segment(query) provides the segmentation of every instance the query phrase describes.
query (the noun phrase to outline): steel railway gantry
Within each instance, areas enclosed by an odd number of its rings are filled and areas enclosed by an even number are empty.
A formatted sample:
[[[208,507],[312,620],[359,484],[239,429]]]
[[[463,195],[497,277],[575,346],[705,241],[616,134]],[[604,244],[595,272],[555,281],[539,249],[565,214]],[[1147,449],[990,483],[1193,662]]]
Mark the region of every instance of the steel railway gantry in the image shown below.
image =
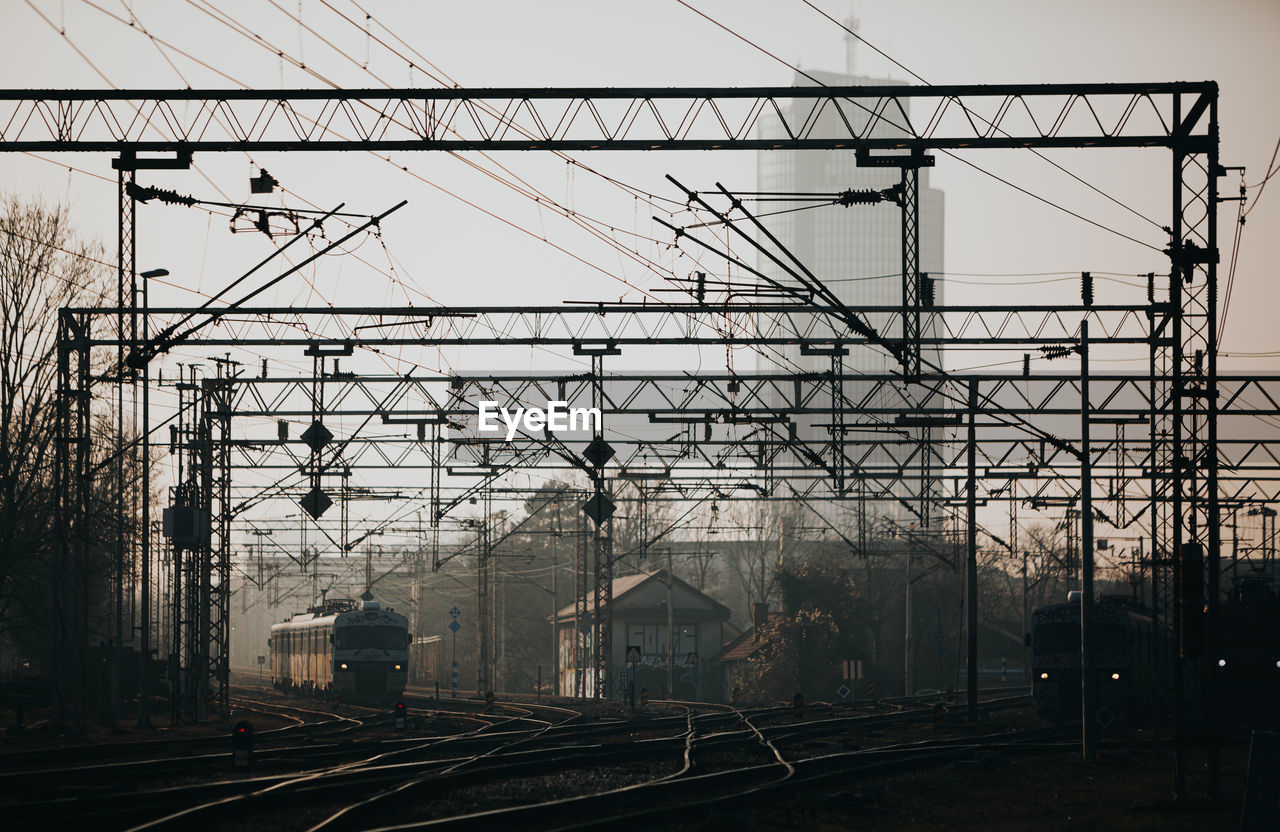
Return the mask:
[[[61,326],[58,467],[60,525],[66,532],[62,557],[75,562],[89,476],[90,344],[114,343],[119,351],[140,344],[131,186],[139,169],[188,166],[192,154],[229,151],[442,150],[622,150],[847,149],[889,165],[937,151],[1004,148],[1156,148],[1170,152],[1169,287],[1145,307],[1126,311],[1143,319],[1137,339],[1147,347],[1150,366],[1141,408],[1147,427],[1145,462],[1125,470],[1127,482],[1145,481],[1151,514],[1154,584],[1164,615],[1181,624],[1175,588],[1195,546],[1204,553],[1209,644],[1216,638],[1221,500],[1219,410],[1245,406],[1239,397],[1226,398],[1217,370],[1217,182],[1221,174],[1216,83],[949,86],[594,89],[0,91],[0,151],[95,151],[115,154],[120,186],[119,308],[114,310],[115,340],[92,333],[89,311],[63,313]],[[211,590],[193,644],[208,659],[198,675],[214,692],[214,708],[225,708],[226,531],[217,520],[213,546],[196,547],[194,579]],[[923,309],[918,262],[910,232],[918,217],[904,217],[904,279],[900,337],[883,339],[904,367],[898,382],[944,383],[919,364],[920,350],[932,330],[920,322],[946,313],[946,309]],[[233,448],[223,415],[239,405],[203,400],[201,440]],[[844,450],[846,433],[834,430],[831,448],[809,450],[826,460],[820,477],[857,464]],[[222,382],[205,379],[208,396],[224,389],[231,399],[250,386],[229,371]],[[437,325],[464,331],[476,323],[449,310],[433,310]],[[604,556],[595,585],[606,610],[611,576]],[[215,502],[221,480],[209,472],[200,499]],[[780,138],[763,138],[757,128],[766,116],[780,125]],[[781,312],[825,320],[820,310],[798,306]],[[915,167],[903,164],[903,188],[913,188]],[[855,344],[860,333],[841,330],[838,341]],[[598,653],[596,670],[604,682],[609,668]],[[119,377],[119,384],[141,383],[136,372]],[[904,214],[911,212],[915,194],[903,194]],[[597,365],[593,382],[602,396],[602,375]],[[671,311],[676,328],[690,313]],[[833,407],[842,415],[850,403],[840,400]],[[1238,388],[1263,381],[1234,379]],[[1246,435],[1229,439],[1254,448]],[[597,538],[607,542],[607,518]]]

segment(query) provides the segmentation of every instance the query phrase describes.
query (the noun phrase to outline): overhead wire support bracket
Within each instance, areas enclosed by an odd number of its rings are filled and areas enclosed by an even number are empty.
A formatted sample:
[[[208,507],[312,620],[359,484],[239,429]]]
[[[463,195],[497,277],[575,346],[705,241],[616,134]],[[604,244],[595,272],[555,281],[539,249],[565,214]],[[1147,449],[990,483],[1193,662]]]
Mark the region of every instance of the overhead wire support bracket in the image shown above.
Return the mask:
[[[902,350],[899,356],[905,380],[912,382],[919,381],[921,373],[921,308],[932,303],[925,304],[926,293],[920,267],[919,205],[919,168],[935,166],[935,157],[926,154],[922,148],[913,146],[907,154],[887,152],[875,154],[865,147],[860,147],[855,151],[857,164],[862,167],[898,167],[901,172],[901,182],[889,191],[889,199],[899,205],[902,210],[901,241],[902,259]]]
[[[156,336],[130,354],[125,363],[132,368],[144,365],[157,355],[180,344],[217,319],[237,310],[247,302],[369,228],[378,225],[380,221],[407,204],[407,200],[403,200],[390,209],[371,218],[348,233],[307,257],[287,270],[246,295],[222,308],[210,309],[209,305],[246,279],[268,262],[340,209],[342,205],[316,219],[308,229],[300,232],[231,284],[178,322],[167,327]],[[175,334],[177,330],[203,312],[209,316],[183,332]]]

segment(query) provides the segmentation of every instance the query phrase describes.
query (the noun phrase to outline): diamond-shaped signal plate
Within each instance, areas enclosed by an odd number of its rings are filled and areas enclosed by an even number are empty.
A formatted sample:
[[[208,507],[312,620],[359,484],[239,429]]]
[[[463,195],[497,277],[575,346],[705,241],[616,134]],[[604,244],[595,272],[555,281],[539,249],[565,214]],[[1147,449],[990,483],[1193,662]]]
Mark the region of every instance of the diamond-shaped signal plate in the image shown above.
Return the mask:
[[[318,420],[313,422],[301,436],[303,440],[314,452],[318,452],[326,446],[333,438],[333,434]]]
[[[615,510],[615,504],[609,497],[603,494],[597,494],[587,501],[583,506],[584,513],[599,525],[612,516]]]
[[[312,488],[300,501],[301,505],[313,519],[317,519],[333,505],[332,501],[318,486]]]
[[[614,456],[615,452],[613,448],[604,440],[600,437],[595,437],[588,445],[584,452],[584,457],[597,469],[601,468]]]

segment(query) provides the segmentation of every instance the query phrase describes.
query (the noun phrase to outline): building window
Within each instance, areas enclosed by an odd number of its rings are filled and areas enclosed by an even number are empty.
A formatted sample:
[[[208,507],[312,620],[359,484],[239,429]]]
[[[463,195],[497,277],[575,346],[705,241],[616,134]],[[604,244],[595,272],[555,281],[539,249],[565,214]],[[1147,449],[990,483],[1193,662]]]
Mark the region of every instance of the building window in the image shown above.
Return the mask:
[[[665,656],[668,650],[667,627],[663,624],[642,624],[632,623],[627,625],[625,631],[627,635],[626,646],[640,646],[644,656]],[[676,634],[673,654],[681,658],[698,651],[697,623],[675,624]]]
[[[649,624],[629,624],[627,628],[627,646],[640,646],[643,654],[647,656],[658,655],[665,655],[667,642],[667,629],[665,625]]]

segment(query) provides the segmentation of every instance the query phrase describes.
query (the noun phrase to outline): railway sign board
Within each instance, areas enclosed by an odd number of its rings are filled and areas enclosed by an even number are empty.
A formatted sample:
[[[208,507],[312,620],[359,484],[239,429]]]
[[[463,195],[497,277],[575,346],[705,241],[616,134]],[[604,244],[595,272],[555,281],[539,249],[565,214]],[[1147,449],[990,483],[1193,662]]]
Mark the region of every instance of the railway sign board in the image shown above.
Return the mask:
[[[317,519],[332,506],[332,499],[327,496],[317,485],[311,489],[300,501],[301,505],[313,519]]]
[[[602,468],[615,454],[614,450],[602,437],[596,436],[588,445],[584,451],[583,455],[592,466],[598,469]]]
[[[451,621],[448,627],[453,633],[457,633],[459,630],[461,625],[455,620]]]
[[[842,684],[837,690],[836,692],[842,700],[847,699],[851,691],[847,686]]]
[[[642,659],[642,652],[640,646],[632,645],[627,646],[626,661],[629,663],[639,663]]]
[[[615,503],[605,494],[601,493],[594,496],[583,504],[583,510],[597,525],[601,525],[615,513]]]
[[[301,436],[303,440],[314,452],[318,453],[333,439],[333,435],[319,420],[315,420]]]
[[[461,615],[461,611],[456,605],[448,612],[452,617],[456,619]]]
[[[266,657],[262,655],[257,655],[257,665],[264,665],[266,661]]]

